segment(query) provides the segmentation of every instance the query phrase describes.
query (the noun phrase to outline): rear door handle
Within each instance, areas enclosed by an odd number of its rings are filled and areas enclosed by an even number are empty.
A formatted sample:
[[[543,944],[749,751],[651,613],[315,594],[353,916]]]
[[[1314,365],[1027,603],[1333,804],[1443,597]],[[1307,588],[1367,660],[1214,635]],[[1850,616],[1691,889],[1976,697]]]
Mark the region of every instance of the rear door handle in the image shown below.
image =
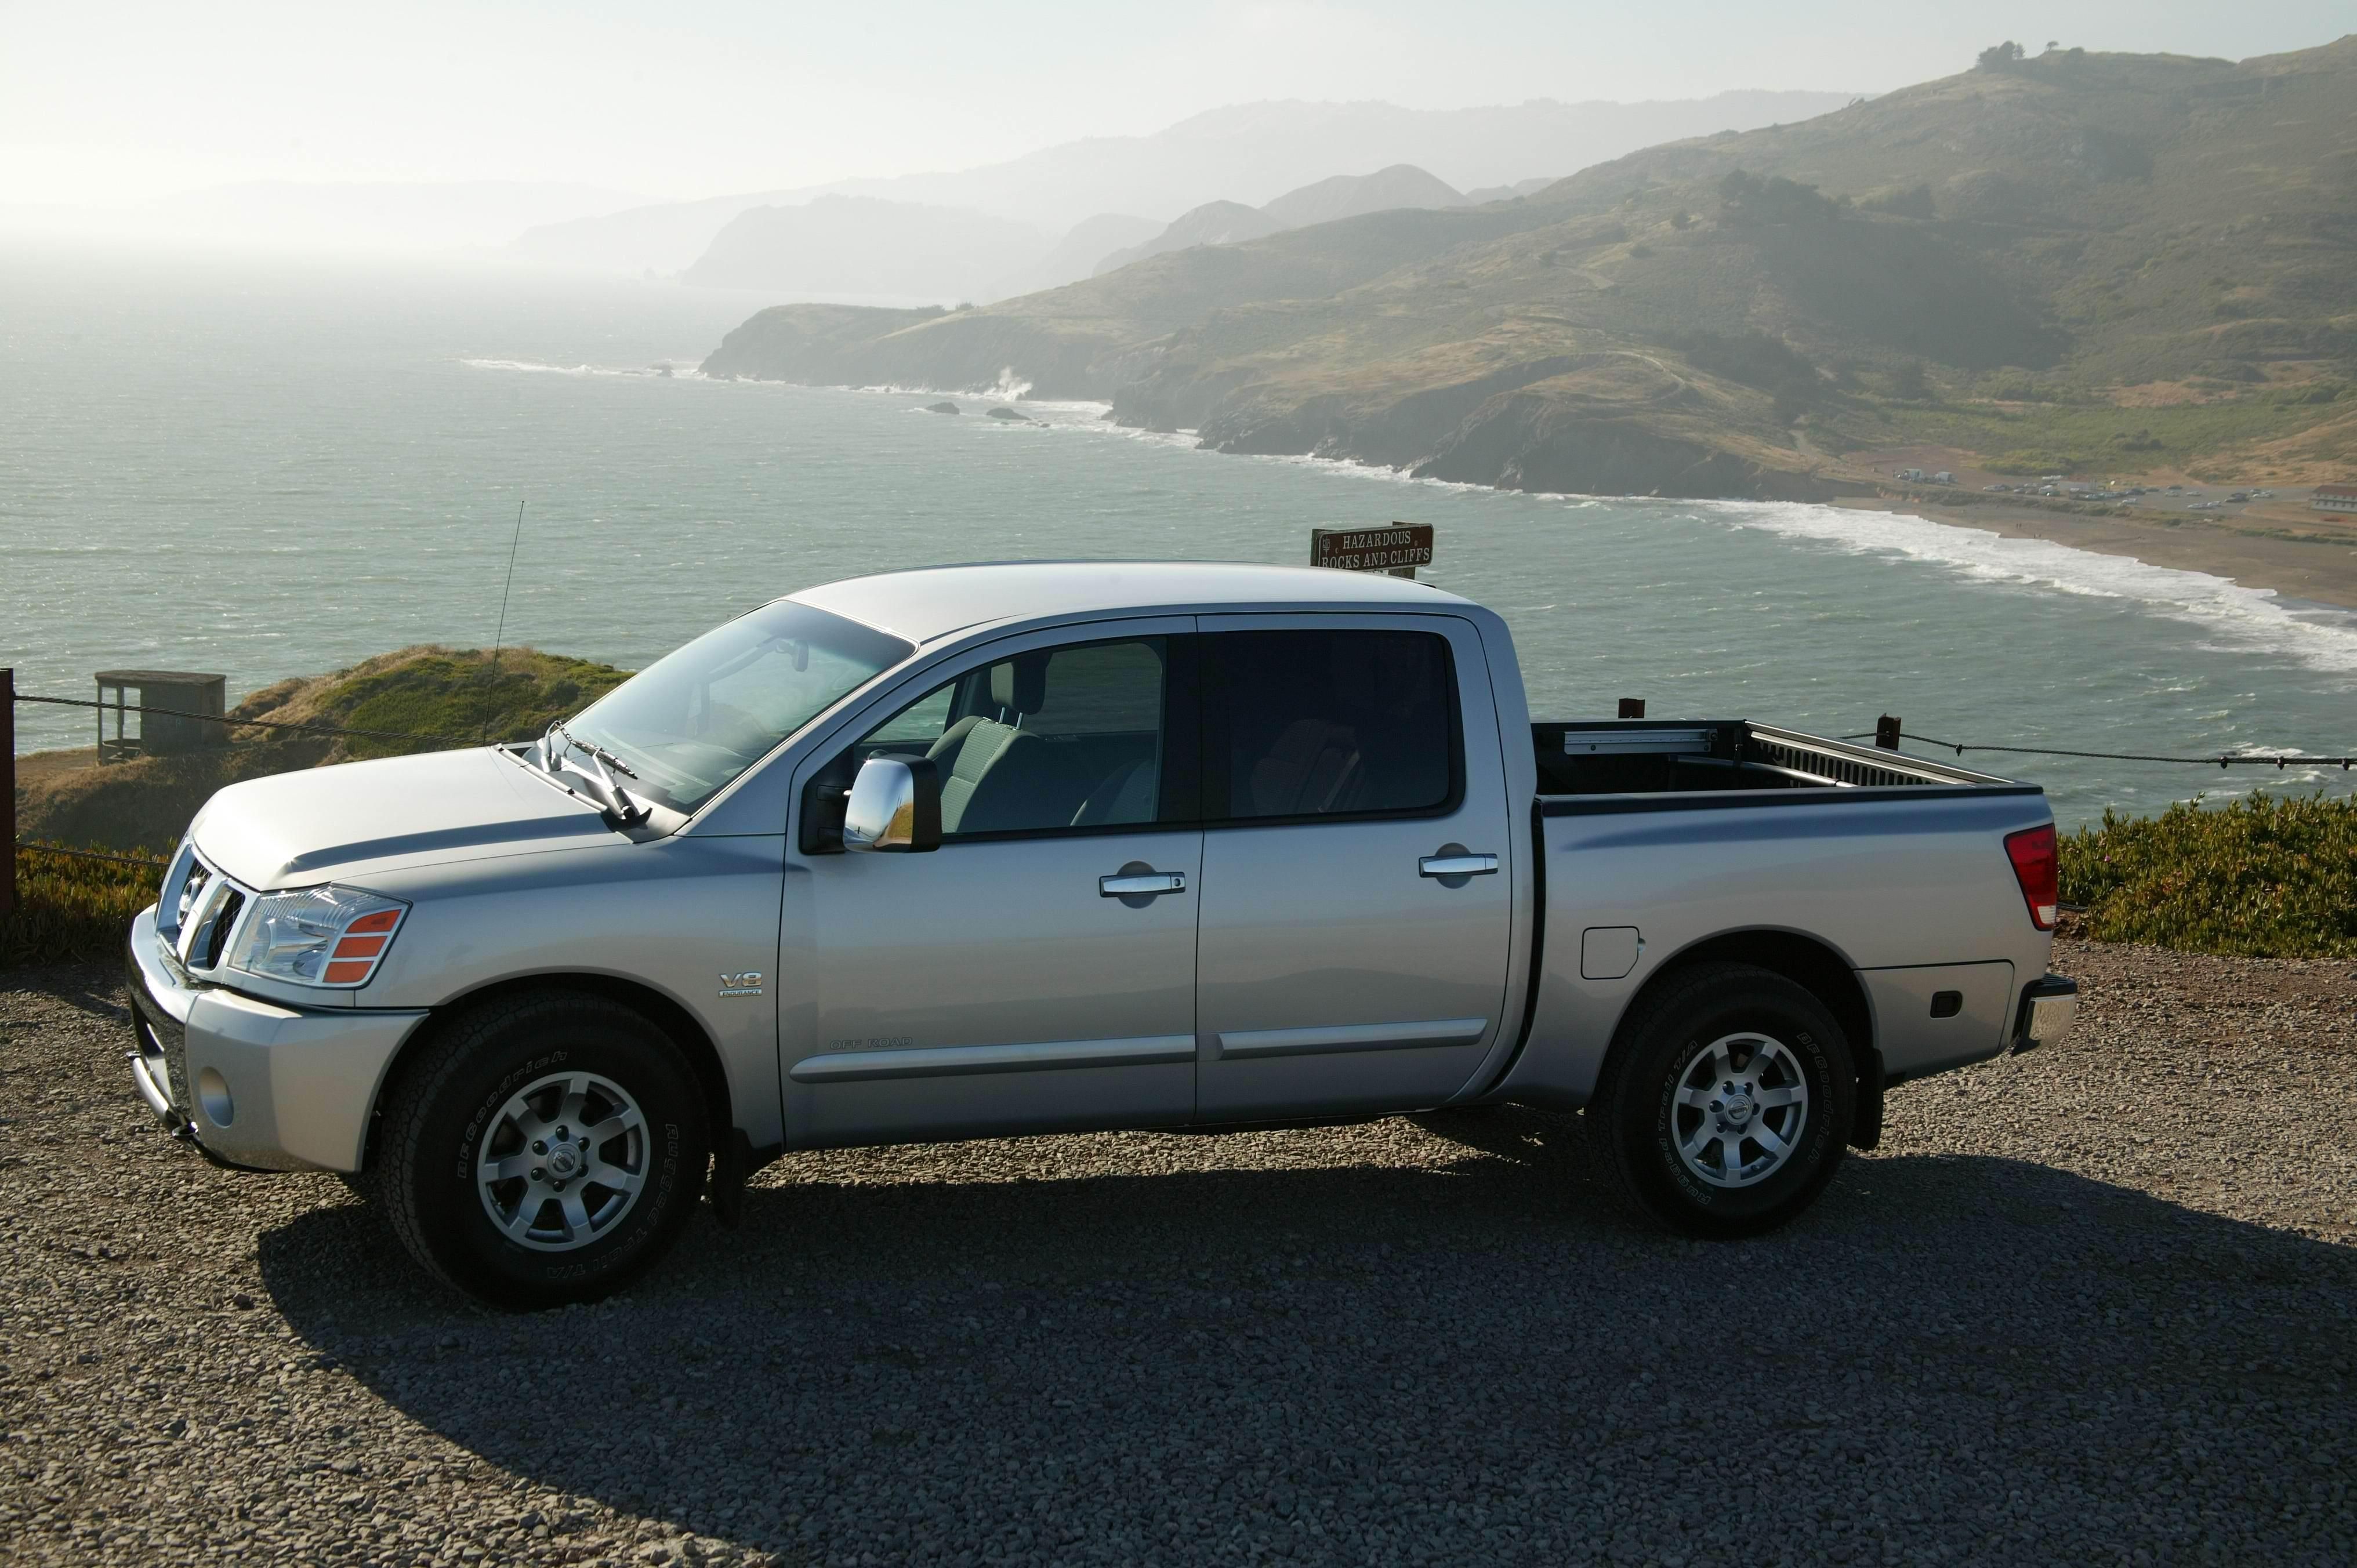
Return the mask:
[[[1426,856],[1418,861],[1420,875],[1433,878],[1476,875],[1495,874],[1500,866],[1496,854],[1460,853]]]
[[[1146,872],[1103,875],[1098,879],[1101,897],[1116,897],[1147,896],[1183,892],[1187,886],[1184,872]]]

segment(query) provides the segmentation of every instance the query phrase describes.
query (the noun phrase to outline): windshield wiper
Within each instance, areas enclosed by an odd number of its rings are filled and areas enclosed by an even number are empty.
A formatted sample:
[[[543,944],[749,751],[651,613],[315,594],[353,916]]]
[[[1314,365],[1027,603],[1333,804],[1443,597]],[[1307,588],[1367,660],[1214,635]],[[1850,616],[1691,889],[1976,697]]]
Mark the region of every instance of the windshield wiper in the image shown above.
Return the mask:
[[[588,757],[594,771],[576,768],[572,771],[603,798],[597,803],[623,828],[637,826],[650,820],[652,808],[634,798],[613,778],[614,771],[636,779],[638,774],[613,753],[572,735],[560,720],[552,721],[537,749],[544,771],[555,778],[563,769],[563,759],[566,750],[577,750]],[[559,738],[565,743],[562,748],[551,744]]]
[[[561,736],[570,747],[579,750],[606,765],[613,771],[635,779],[640,776],[621,758],[610,751],[581,739],[571,733],[561,720],[553,720],[544,738],[544,743],[547,734]]]

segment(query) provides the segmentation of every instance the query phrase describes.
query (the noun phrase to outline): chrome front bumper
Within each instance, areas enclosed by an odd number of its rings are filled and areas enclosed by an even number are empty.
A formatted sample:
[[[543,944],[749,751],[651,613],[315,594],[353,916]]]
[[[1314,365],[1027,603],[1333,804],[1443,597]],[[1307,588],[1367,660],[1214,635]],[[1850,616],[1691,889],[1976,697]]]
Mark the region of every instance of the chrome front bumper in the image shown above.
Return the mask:
[[[261,1170],[358,1170],[364,1154],[368,1122],[386,1071],[404,1038],[427,1014],[417,1010],[296,1009],[191,982],[178,967],[156,930],[153,908],[135,918],[129,937],[127,972],[135,1047],[129,1058],[135,1087],[163,1126],[226,1164]]]
[[[2079,998],[2077,983],[2069,978],[2050,973],[2024,988],[2018,1012],[2012,1048],[2015,1055],[2062,1040],[2075,1026]]]

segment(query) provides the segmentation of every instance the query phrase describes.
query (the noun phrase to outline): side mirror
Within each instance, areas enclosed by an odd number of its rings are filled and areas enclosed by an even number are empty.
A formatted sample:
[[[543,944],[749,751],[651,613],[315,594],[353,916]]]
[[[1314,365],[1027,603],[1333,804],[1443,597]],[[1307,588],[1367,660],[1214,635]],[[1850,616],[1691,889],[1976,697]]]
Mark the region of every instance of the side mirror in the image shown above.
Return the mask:
[[[938,849],[942,840],[941,792],[937,768],[931,759],[917,757],[880,756],[868,758],[857,774],[845,806],[843,832],[844,849],[858,852],[922,853]]]

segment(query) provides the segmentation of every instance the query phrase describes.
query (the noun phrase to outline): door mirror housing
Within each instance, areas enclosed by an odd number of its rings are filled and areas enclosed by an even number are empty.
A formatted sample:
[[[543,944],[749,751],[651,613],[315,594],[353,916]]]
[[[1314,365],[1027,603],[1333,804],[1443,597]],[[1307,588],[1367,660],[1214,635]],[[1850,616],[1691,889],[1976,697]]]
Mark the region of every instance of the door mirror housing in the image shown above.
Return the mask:
[[[937,766],[929,758],[911,756],[879,756],[869,758],[859,769],[845,805],[843,832],[843,848],[856,852],[922,853],[939,849],[942,840],[941,790]]]

